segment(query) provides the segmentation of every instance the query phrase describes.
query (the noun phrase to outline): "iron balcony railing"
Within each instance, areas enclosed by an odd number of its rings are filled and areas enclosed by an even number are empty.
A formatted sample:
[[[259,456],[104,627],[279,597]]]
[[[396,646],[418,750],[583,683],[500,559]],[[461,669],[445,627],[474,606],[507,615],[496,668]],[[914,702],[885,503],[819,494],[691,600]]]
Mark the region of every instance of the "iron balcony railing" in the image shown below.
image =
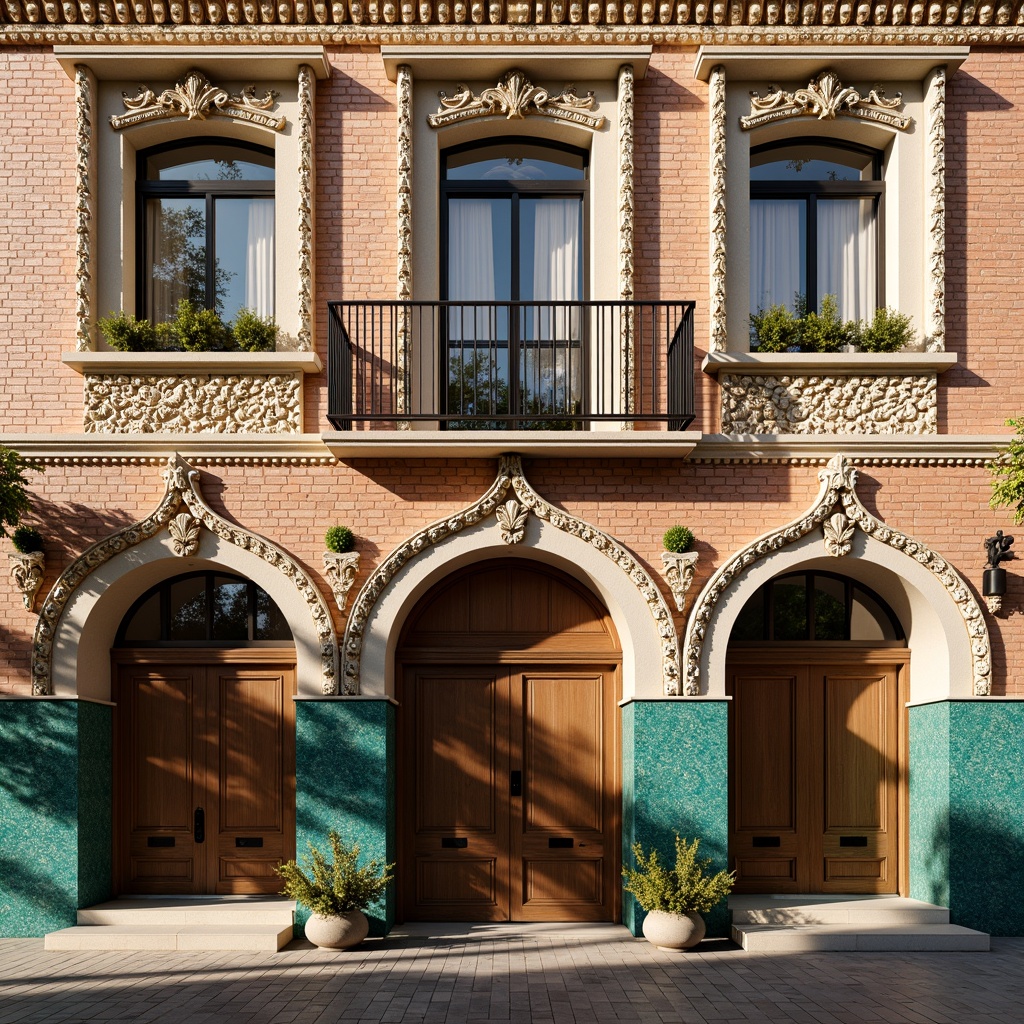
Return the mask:
[[[449,429],[585,429],[593,424],[638,423],[663,424],[670,430],[684,430],[693,419],[693,302],[513,302],[399,301],[328,303],[329,380],[328,419],[339,431],[428,422]]]

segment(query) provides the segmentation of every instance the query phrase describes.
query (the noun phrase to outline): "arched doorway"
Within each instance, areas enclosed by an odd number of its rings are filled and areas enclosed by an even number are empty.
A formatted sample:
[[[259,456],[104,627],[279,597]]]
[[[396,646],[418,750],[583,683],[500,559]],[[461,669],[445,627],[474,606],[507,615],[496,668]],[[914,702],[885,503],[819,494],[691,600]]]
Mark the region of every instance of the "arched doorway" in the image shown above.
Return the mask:
[[[815,893],[893,893],[905,891],[907,729],[905,707],[908,694],[909,652],[901,622],[883,598],[863,583],[823,570],[804,570],[777,576],[761,586],[745,604],[734,625],[728,650],[726,690],[730,698],[730,863],[737,873],[736,892]]]
[[[396,688],[399,702],[399,916],[408,920],[516,921],[617,920],[619,915],[620,776],[617,703],[620,690],[621,651],[609,615],[593,595],[572,578],[549,567],[517,559],[479,563],[438,584],[421,599],[405,623],[398,652]]]
[[[112,656],[114,719],[114,888],[119,893],[189,894],[276,893],[281,885],[273,867],[295,855],[295,647],[287,621],[267,592],[250,580],[228,573],[209,570],[177,576],[157,584],[137,599],[120,623]]]

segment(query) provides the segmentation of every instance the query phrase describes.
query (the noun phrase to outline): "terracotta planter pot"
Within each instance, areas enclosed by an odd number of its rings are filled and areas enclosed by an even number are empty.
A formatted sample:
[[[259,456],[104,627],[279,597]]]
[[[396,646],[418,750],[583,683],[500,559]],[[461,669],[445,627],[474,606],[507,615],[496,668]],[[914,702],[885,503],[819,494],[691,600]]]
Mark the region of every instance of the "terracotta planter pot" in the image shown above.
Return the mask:
[[[697,913],[677,914],[660,911],[652,911],[644,918],[643,931],[645,938],[660,949],[675,951],[694,947],[703,939],[706,929],[704,919]]]
[[[327,917],[315,914],[311,915],[304,926],[307,939],[319,947],[327,949],[345,949],[355,946],[363,940],[368,933],[368,921],[361,911],[355,910],[339,916],[331,916]]]

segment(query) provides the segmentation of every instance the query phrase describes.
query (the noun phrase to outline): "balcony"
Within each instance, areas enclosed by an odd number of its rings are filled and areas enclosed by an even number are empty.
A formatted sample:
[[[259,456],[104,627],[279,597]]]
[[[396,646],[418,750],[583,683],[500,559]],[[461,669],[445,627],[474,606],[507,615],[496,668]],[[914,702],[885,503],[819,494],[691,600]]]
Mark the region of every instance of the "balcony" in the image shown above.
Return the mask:
[[[696,437],[686,430],[693,418],[693,302],[522,302],[389,301],[328,303],[328,420],[338,433],[324,437],[338,455],[429,452],[490,455],[502,451],[605,454],[629,446],[633,454],[685,455]]]

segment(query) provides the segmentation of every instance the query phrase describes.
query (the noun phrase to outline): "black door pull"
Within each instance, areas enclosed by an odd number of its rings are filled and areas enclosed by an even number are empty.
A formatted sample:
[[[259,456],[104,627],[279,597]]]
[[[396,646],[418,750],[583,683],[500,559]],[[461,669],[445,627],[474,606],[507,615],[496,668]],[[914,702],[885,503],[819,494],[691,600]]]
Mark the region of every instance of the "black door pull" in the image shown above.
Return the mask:
[[[510,771],[510,796],[522,796],[522,771]]]
[[[202,807],[195,809],[194,816],[194,842],[198,844],[205,842],[205,814]]]

